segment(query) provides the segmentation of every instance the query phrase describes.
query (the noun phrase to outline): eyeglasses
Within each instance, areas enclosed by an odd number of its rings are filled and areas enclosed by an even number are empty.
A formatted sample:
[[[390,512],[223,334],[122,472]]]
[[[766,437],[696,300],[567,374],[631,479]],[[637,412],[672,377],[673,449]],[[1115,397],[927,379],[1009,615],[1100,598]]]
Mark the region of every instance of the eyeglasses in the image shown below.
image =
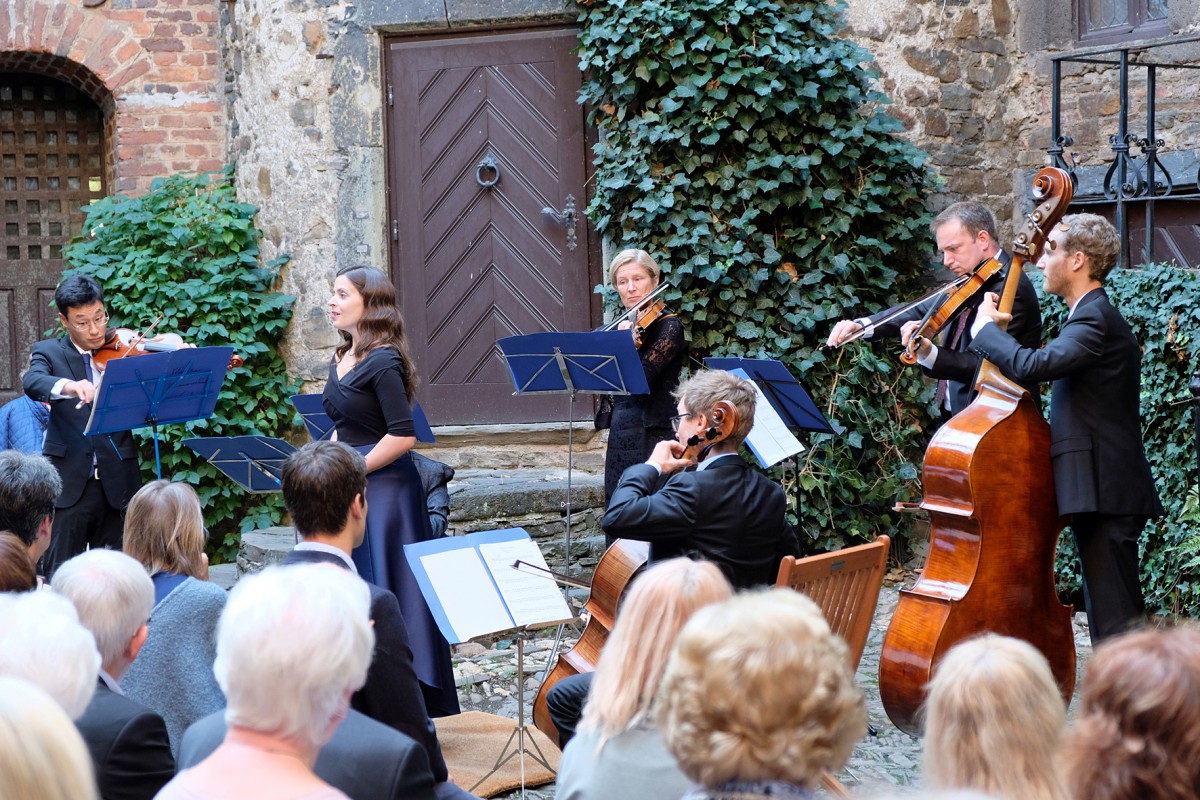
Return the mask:
[[[109,316],[106,312],[103,316],[86,321],[68,321],[67,326],[74,330],[82,332],[91,330],[97,328],[103,329],[109,320]]]
[[[678,432],[681,421],[696,415],[684,413],[686,414],[679,414],[671,416],[670,420],[672,427],[675,432]]]

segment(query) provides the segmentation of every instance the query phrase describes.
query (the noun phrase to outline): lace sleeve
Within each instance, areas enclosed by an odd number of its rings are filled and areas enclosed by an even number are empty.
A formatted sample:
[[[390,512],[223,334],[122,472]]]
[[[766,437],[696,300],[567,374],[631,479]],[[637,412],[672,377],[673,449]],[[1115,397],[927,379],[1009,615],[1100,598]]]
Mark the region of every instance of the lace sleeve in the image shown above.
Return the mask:
[[[661,317],[649,330],[639,354],[648,384],[653,389],[665,371],[677,362],[686,345],[683,326],[677,316]]]

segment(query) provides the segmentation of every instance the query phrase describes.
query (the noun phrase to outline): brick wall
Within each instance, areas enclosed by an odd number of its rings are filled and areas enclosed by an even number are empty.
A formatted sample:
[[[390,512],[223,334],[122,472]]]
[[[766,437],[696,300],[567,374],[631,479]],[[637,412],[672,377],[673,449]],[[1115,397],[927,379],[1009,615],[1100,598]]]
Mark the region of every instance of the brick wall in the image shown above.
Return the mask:
[[[54,76],[87,93],[104,110],[107,141],[106,176],[110,191],[133,194],[145,192],[153,178],[184,170],[219,170],[226,161],[226,116],[219,40],[219,3],[215,0],[4,0],[5,9],[0,15],[0,70],[28,71]]]

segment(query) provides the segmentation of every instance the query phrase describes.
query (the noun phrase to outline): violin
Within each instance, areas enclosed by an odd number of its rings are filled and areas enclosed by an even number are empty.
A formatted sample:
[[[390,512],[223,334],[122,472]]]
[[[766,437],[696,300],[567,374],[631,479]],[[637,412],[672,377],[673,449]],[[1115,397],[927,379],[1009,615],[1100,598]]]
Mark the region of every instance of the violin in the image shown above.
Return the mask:
[[[166,333],[153,337],[146,336],[162,319],[161,315],[144,331],[139,333],[127,328],[110,329],[107,333],[105,343],[93,352],[92,357],[94,367],[102,371],[110,360],[121,358],[164,352],[171,352],[187,346],[180,334]],[[229,368],[241,366],[244,362],[243,358],[235,353],[230,357]]]
[[[672,284],[664,281],[636,305],[629,309],[599,330],[604,331],[610,331],[617,330],[621,324],[627,321],[632,321],[631,329],[634,337],[635,347],[640,349],[645,332],[658,318],[674,315],[667,308],[661,296]]]
[[[907,365],[917,364],[917,348],[922,338],[928,338],[937,334],[986,284],[995,275],[1004,267],[994,258],[988,258],[963,280],[949,283],[944,290],[946,296],[942,303],[933,305],[912,334],[906,347],[900,356],[900,360]]]
[[[732,435],[740,423],[740,415],[735,405],[727,400],[716,402],[707,416],[712,424],[703,431],[688,438],[681,458],[697,463],[705,457],[713,446]]]

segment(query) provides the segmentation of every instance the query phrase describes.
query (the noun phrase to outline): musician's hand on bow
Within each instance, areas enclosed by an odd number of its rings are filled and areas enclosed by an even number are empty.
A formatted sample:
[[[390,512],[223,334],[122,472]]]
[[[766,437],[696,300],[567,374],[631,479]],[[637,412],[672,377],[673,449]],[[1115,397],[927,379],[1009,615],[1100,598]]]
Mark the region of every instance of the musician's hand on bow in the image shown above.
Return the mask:
[[[984,320],[1003,325],[1008,323],[1012,318],[1012,314],[1000,312],[997,307],[998,299],[998,295],[992,292],[987,292],[984,296],[978,308],[977,313],[976,320]]]
[[[70,396],[78,398],[80,405],[91,403],[95,396],[96,388],[89,380],[82,380],[80,381],[70,381],[65,384],[61,391],[63,396]]]
[[[667,475],[691,465],[692,462],[681,457],[685,449],[684,445],[674,440],[663,440],[656,444],[648,460],[657,465],[663,475]]]
[[[913,320],[903,324],[900,331],[901,342],[907,349],[915,331],[921,326],[921,322]],[[915,353],[918,358],[923,358],[929,355],[932,350],[932,344],[930,340],[924,336],[919,336],[917,342],[915,349]]]
[[[840,320],[834,327],[826,341],[826,347],[836,347],[842,344],[846,339],[862,330],[863,326],[855,320]]]

